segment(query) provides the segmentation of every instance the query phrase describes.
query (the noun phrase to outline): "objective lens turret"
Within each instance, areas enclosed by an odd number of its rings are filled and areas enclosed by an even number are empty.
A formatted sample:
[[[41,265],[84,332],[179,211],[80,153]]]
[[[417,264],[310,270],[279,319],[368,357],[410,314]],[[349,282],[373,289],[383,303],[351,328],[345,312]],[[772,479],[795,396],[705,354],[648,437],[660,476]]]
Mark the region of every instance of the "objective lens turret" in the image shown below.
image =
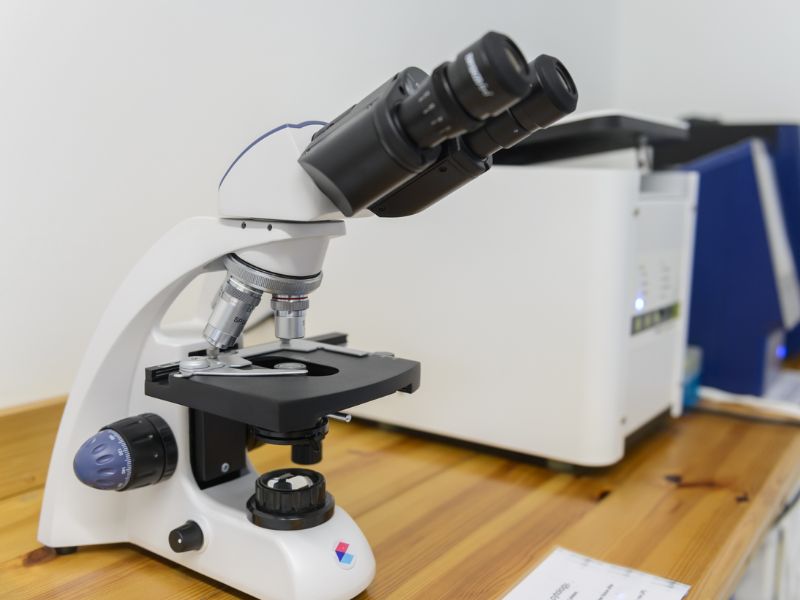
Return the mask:
[[[272,307],[274,312],[276,336],[281,339],[293,339],[305,337],[305,313],[308,307],[307,294],[319,287],[322,279],[322,273],[309,277],[293,277],[272,273],[259,268],[244,261],[231,253],[223,260],[229,274],[223,283],[215,300],[211,316],[204,330],[204,336],[212,347],[224,350],[233,347],[240,336],[252,312],[258,306],[265,291],[272,294]]]

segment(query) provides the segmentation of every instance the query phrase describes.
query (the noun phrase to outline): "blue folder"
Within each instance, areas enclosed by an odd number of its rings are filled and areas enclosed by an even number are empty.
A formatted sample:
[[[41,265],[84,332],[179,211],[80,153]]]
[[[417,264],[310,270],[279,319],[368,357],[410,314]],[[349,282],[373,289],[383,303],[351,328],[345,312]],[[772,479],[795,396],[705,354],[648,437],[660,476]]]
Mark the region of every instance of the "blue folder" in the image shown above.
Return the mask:
[[[767,147],[775,167],[781,198],[781,202],[787,233],[796,267],[800,270],[800,125],[781,125],[777,128],[777,134],[774,139],[768,142]],[[800,353],[800,325],[787,333],[786,346],[790,355]]]
[[[777,367],[779,350],[774,341],[782,333],[783,325],[775,277],[753,160],[753,147],[751,141],[744,141],[686,164],[681,168],[701,173],[689,322],[689,343],[703,348],[703,384],[736,393],[762,395],[773,369]]]

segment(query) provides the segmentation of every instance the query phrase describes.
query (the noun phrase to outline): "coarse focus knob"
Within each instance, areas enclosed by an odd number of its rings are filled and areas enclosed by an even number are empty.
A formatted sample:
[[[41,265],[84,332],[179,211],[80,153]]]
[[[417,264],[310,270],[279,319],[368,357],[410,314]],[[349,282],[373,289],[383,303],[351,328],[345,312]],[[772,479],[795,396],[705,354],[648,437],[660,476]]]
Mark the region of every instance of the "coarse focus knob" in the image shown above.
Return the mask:
[[[308,528],[321,524],[332,517],[335,505],[333,497],[326,490],[324,475],[309,469],[286,468],[267,472],[256,480],[255,493],[248,502],[251,520],[256,525],[270,529],[287,530],[295,530]]]
[[[201,528],[195,521],[189,520],[186,523],[171,531],[168,537],[169,544],[172,550],[177,553],[200,550],[204,542],[204,536]]]
[[[73,464],[73,468],[76,475],[81,482],[93,488],[104,490],[120,490],[125,488],[130,481],[132,465],[129,448],[126,442],[114,430],[102,430],[82,444],[75,456]]]
[[[178,451],[174,436],[165,420],[157,415],[148,413],[120,420],[104,427],[81,446],[76,453],[73,464],[75,474],[81,482],[96,489],[121,491],[146,486],[168,478],[174,473],[177,463]]]

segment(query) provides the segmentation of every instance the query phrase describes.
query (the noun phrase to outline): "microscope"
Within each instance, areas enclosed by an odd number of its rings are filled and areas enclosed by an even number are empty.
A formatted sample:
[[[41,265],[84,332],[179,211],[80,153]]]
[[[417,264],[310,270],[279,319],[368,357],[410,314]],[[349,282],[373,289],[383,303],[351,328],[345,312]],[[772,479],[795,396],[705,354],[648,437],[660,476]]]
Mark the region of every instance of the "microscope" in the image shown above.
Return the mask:
[[[329,240],[345,234],[344,216],[404,217],[422,211],[447,194],[489,170],[494,152],[511,146],[576,109],[577,90],[565,66],[545,54],[528,63],[510,38],[492,31],[429,74],[415,67],[404,69],[331,122],[309,121],[275,127],[247,146],[227,169],[219,185],[219,217],[193,217],[177,225],[149,250],[124,281],[99,322],[66,405],[52,455],[40,519],[38,540],[65,555],[84,545],[129,542],[257,598],[279,600],[353,598],[373,580],[376,562],[364,534],[327,489],[324,475],[307,467],[320,461],[330,418],[347,418],[341,411],[399,391],[412,393],[420,385],[420,364],[385,352],[358,351],[342,344],[342,336],[304,338],[309,295],[322,284],[322,266]],[[165,313],[182,291],[200,274],[225,271],[204,330],[177,332],[162,325]],[[243,348],[243,327],[266,294],[274,315],[276,342]],[[259,444],[290,445],[293,467],[257,474],[246,453]]]

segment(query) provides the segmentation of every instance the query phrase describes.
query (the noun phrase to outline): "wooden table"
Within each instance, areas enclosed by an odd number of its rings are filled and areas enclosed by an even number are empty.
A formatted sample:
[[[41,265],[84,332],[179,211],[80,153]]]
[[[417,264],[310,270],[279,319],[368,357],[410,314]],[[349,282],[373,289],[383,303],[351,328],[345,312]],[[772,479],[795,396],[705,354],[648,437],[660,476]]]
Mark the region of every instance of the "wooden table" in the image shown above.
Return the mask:
[[[521,461],[359,424],[334,424],[326,444],[326,458],[320,466],[337,500],[356,519],[373,546],[378,563],[377,578],[359,600],[391,598],[500,598],[556,546],[692,584],[691,599],[729,598],[751,554],[800,477],[800,429],[692,413],[636,446],[620,465],[588,476],[557,474]],[[62,404],[59,400],[0,413],[0,592],[2,598],[134,598],[141,599],[247,597],[129,545],[87,547],[72,555],[58,556],[38,543],[35,537],[43,483]],[[267,446],[252,453],[259,471],[288,465],[288,450]]]

